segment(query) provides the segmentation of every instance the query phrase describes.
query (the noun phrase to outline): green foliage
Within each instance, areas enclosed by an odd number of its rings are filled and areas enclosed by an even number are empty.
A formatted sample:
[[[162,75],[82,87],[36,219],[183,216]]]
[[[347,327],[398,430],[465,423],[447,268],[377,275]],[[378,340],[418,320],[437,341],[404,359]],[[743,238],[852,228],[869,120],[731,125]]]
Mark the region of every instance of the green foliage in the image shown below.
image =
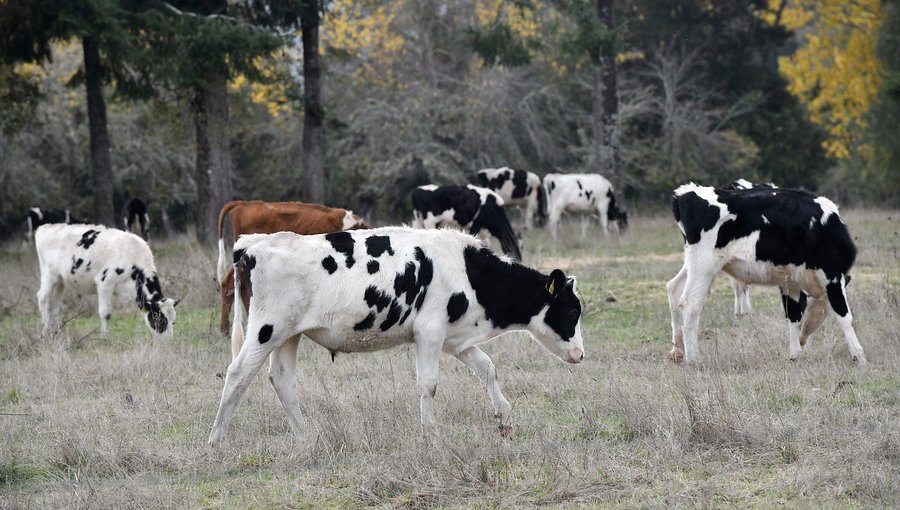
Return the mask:
[[[9,135],[22,128],[34,111],[41,97],[39,86],[34,78],[16,73],[13,66],[0,64],[0,130]]]
[[[616,41],[619,30],[609,30],[599,18],[596,9],[595,2],[590,0],[563,0],[560,4],[561,10],[567,14],[575,24],[576,29],[572,33],[565,36],[562,41],[563,50],[579,59],[585,59],[596,64],[600,63],[600,56],[604,54],[608,55],[615,54],[618,48]]]

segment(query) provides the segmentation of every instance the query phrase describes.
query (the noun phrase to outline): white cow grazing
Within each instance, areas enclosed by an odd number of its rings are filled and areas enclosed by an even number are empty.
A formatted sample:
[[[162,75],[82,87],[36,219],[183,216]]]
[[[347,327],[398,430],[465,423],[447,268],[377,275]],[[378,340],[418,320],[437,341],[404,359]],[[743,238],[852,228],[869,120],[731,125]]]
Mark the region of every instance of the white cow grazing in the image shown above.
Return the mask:
[[[558,223],[563,212],[581,214],[581,236],[585,236],[589,218],[594,213],[598,213],[604,235],[609,236],[608,225],[609,220],[615,220],[621,234],[627,229],[627,212],[617,206],[612,185],[607,179],[598,174],[546,174],[543,183],[547,196],[549,215],[549,225],[554,238],[556,237]]]
[[[431,230],[396,227],[305,236],[289,233],[242,235],[234,247],[236,295],[243,277],[251,287],[245,342],[240,300],[236,302],[232,331],[234,344],[242,347],[228,369],[220,405],[208,442],[214,446],[222,443],[235,407],[268,356],[270,380],[296,432],[302,431],[303,423],[296,383],[297,347],[302,334],[332,352],[369,352],[403,344],[416,345],[416,369],[423,427],[431,422],[432,399],[436,392],[440,352],[452,355],[472,370],[485,384],[503,435],[510,434],[510,405],[499,389],[492,360],[477,346],[507,331],[524,330],[555,355],[568,362],[578,363],[585,357],[580,322],[581,306],[573,280],[557,269],[547,276],[488,250],[477,238],[451,229]]]
[[[37,296],[45,334],[58,330],[63,291],[68,288],[84,294],[97,292],[102,334],[107,334],[110,314],[116,301],[131,300],[145,312],[145,322],[155,336],[168,339],[172,337],[176,314],[174,307],[179,301],[164,297],[156,272],[153,256],[146,242],[135,234],[96,225],[47,224],[38,228],[35,234],[35,242],[41,273],[41,284]]]
[[[525,208],[525,229],[532,229],[535,215],[541,218],[546,218],[546,195],[538,175],[524,170],[515,170],[507,167],[492,169],[483,169],[476,172],[476,176],[479,186],[493,190],[501,196],[506,206],[520,206]]]

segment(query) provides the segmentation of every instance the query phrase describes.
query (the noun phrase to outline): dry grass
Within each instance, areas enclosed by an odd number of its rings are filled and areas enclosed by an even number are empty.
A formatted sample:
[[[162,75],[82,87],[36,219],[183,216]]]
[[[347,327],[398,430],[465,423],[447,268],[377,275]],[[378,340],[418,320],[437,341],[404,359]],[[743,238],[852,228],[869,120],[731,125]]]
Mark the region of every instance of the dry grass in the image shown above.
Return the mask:
[[[436,404],[439,434],[423,437],[419,429],[413,354],[407,349],[332,358],[310,342],[300,343],[300,385],[310,430],[301,438],[292,434],[276,397],[261,375],[237,410],[225,449],[213,450],[206,445],[229,357],[229,342],[218,335],[212,247],[202,249],[185,239],[154,245],[166,293],[182,298],[174,343],[153,342],[136,313],[115,313],[109,338],[101,338],[92,300],[73,297],[68,328],[62,337],[41,343],[35,299],[39,273],[32,252],[0,251],[0,437],[0,508],[247,508],[449,507],[453,508],[588,507],[890,507],[900,504],[900,241],[896,212],[852,211],[845,215],[861,249],[850,292],[858,333],[870,361],[868,368],[855,367],[834,320],[827,321],[795,364],[787,360],[786,330],[775,289],[754,289],[755,317],[733,319],[730,286],[718,280],[701,322],[701,365],[690,368],[666,362],[670,333],[664,284],[679,268],[680,237],[668,217],[634,218],[627,237],[605,240],[595,227],[589,240],[577,240],[577,225],[567,226],[559,243],[541,231],[527,233],[526,262],[546,270],[558,265],[576,272],[585,302],[586,363],[578,367],[564,365],[521,334],[510,334],[487,345],[514,411],[515,435],[510,441],[499,438],[483,387],[465,367],[448,357],[443,358]]]

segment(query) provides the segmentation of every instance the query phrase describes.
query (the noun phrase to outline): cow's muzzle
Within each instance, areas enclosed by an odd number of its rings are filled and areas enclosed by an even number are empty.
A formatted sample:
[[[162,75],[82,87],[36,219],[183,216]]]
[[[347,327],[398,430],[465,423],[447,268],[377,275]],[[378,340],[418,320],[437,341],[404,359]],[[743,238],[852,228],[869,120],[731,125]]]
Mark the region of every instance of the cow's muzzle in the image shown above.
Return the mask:
[[[583,361],[585,355],[584,350],[580,347],[575,346],[570,348],[567,353],[568,357],[567,362],[575,364],[580,363]]]

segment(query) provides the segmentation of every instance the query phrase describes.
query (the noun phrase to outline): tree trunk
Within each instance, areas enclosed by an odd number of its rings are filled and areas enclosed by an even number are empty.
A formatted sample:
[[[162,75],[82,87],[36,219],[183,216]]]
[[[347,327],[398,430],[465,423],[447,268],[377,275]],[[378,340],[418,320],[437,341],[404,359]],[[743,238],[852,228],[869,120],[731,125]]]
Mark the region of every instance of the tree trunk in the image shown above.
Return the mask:
[[[198,240],[207,241],[215,238],[218,214],[222,207],[232,196],[232,168],[228,130],[227,78],[224,73],[215,72],[207,77],[205,88],[196,90],[191,106],[194,117],[196,138],[196,172],[197,200],[196,232]]]
[[[304,124],[302,146],[302,158],[304,190],[304,198],[307,202],[324,203],[326,194],[323,162],[324,144],[324,110],[321,100],[321,75],[319,55],[319,13],[317,9],[309,8],[302,11],[301,18],[301,25],[303,52],[304,97]]]
[[[600,49],[599,63],[594,72],[593,104],[595,165],[596,171],[608,178],[620,195],[624,184],[620,169],[620,133],[618,103],[617,72],[614,45],[607,45]],[[614,30],[614,0],[597,0],[597,10],[600,21],[609,33]]]
[[[90,165],[93,191],[94,213],[94,222],[114,227],[116,225],[113,199],[114,183],[110,157],[110,143],[108,131],[105,101],[103,95],[103,70],[97,43],[92,37],[84,37],[82,41],[83,45],[85,77],[90,137]]]

